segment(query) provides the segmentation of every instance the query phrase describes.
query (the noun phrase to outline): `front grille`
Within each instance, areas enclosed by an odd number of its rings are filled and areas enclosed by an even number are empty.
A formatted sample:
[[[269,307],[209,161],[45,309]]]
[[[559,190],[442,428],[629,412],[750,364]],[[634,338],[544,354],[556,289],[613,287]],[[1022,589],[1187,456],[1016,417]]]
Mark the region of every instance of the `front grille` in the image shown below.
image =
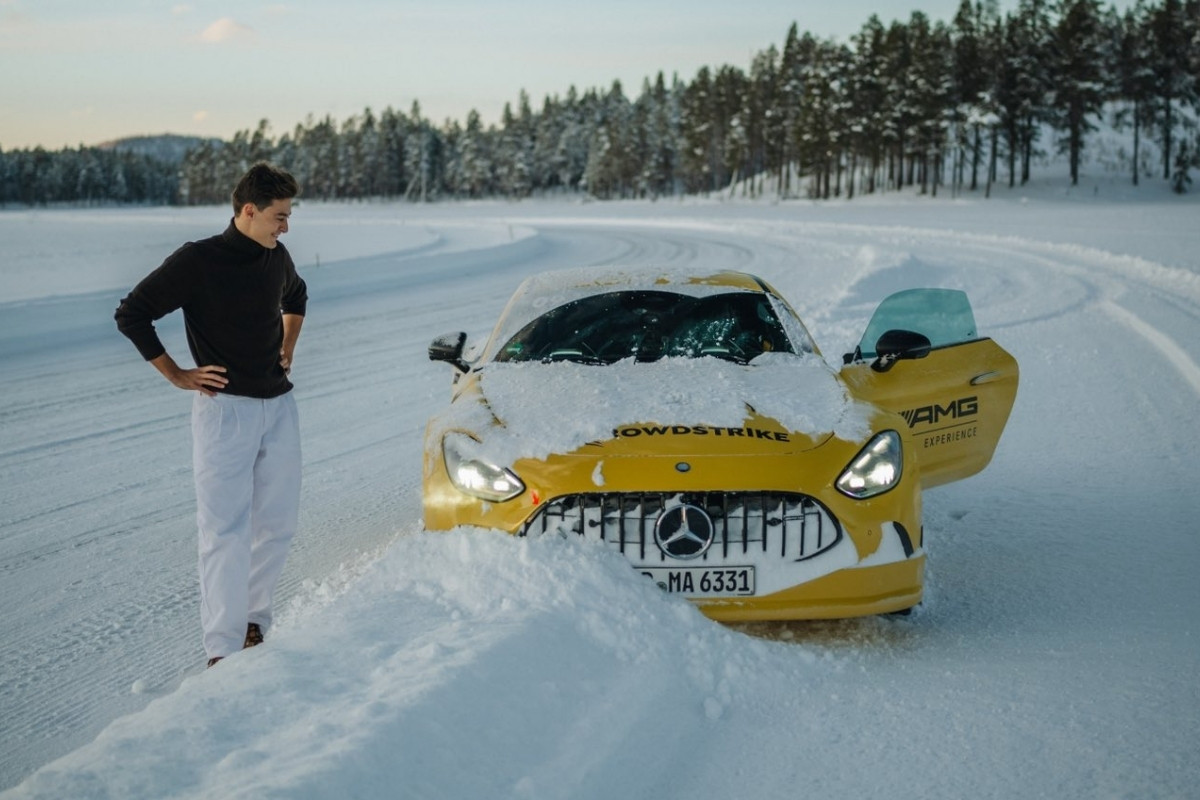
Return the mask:
[[[655,525],[662,512],[678,505],[692,505],[703,509],[714,523],[713,545],[696,561],[718,563],[754,557],[803,561],[831,549],[842,537],[841,525],[816,499],[802,494],[773,492],[704,492],[700,493],[591,493],[560,497],[547,502],[524,527],[521,534],[574,534],[603,542],[640,564],[668,561],[655,542]]]

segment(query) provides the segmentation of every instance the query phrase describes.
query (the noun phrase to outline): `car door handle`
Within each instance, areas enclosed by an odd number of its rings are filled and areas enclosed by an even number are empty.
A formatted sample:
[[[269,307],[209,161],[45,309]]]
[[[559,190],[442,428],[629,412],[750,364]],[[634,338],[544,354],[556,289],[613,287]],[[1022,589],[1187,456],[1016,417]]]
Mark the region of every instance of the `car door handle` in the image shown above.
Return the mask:
[[[995,370],[997,371],[988,371],[975,376],[970,381],[970,385],[975,386],[992,382],[1001,379],[1003,375],[1002,371]]]

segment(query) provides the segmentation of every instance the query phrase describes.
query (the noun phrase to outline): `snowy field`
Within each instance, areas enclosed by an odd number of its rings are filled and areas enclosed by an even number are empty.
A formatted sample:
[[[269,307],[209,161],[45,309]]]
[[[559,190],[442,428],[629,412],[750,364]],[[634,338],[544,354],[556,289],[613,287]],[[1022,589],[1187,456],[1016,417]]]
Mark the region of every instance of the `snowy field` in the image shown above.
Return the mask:
[[[839,798],[1197,798],[1200,788],[1200,200],[1146,187],[1134,197],[1107,181],[1097,188],[1002,190],[990,201],[885,196],[846,203],[667,202],[297,206],[287,241],[312,296],[294,371],[306,453],[302,525],[282,581],[279,619],[264,645],[204,671],[198,617],[187,395],[169,386],[113,327],[118,299],[181,242],[221,231],[227,209],[0,211],[0,789],[6,798]],[[484,334],[521,278],[541,270],[594,265],[648,265],[757,272],[791,299],[832,364],[856,342],[875,304],[892,290],[927,285],[967,290],[983,334],[995,337],[1021,363],[1021,392],[994,461],[980,476],[926,493],[927,599],[912,617],[726,629],[656,589],[611,552],[567,541],[523,540],[476,532],[419,534],[421,434],[427,417],[449,399],[450,368],[426,361],[429,339],[452,329]],[[169,351],[187,360],[179,315],[162,324]]]

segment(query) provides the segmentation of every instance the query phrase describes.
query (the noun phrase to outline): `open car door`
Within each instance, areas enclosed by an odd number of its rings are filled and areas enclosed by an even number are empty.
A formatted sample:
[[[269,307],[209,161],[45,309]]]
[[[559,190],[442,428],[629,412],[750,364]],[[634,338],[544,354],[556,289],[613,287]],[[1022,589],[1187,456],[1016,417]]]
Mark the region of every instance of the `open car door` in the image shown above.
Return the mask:
[[[965,292],[945,289],[910,289],[890,296],[878,306],[855,353],[847,355],[840,375],[858,397],[904,417],[920,469],[923,489],[958,480],[977,473],[989,463],[1010,414],[1018,386],[1018,367],[1014,358],[991,339],[978,337],[971,306]]]

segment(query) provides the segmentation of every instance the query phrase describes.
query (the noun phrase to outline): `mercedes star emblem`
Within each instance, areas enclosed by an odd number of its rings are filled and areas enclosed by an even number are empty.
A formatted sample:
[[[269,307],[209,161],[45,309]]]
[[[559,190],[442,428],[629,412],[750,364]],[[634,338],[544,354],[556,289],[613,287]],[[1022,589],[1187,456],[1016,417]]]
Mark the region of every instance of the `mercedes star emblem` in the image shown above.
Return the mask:
[[[681,504],[667,509],[660,515],[655,525],[655,540],[662,551],[670,557],[683,560],[698,558],[705,553],[712,543],[715,531],[711,519],[703,509],[693,505]]]

